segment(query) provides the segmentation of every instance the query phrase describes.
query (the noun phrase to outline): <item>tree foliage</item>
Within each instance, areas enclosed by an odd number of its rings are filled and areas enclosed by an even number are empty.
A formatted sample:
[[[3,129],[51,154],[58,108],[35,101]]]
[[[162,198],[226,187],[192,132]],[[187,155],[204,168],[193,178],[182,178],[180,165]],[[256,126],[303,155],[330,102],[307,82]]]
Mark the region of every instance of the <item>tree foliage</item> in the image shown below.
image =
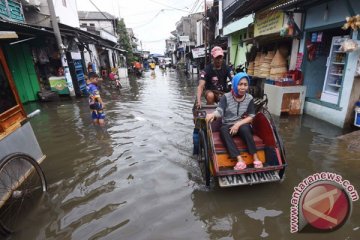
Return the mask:
[[[134,59],[133,49],[130,37],[126,29],[126,26],[123,18],[121,18],[118,22],[117,27],[118,41],[120,45],[121,48],[127,51],[125,54],[127,61],[128,65],[135,60]]]

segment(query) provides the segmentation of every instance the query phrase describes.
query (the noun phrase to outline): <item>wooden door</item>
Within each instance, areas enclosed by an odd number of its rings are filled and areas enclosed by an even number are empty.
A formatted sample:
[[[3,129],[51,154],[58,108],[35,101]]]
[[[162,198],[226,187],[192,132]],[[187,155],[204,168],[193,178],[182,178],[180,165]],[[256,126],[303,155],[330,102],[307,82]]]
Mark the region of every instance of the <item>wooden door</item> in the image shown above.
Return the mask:
[[[20,101],[20,99],[17,93],[16,88],[9,69],[5,58],[3,52],[1,45],[0,48],[0,139],[5,136],[13,130],[16,126],[20,126],[20,122],[26,118],[26,114]]]

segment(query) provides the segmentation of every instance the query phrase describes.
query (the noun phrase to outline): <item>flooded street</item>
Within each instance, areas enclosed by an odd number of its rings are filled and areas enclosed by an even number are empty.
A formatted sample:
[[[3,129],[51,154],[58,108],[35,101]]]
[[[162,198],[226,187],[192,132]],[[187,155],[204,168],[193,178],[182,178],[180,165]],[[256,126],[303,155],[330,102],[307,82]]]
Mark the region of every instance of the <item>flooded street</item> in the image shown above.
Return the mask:
[[[295,187],[306,177],[317,172],[329,171],[339,174],[349,181],[360,191],[360,152],[348,152],[346,144],[335,138],[343,134],[342,129],[308,116],[281,118],[275,118],[286,148],[288,164],[285,180],[281,183],[273,183],[224,189],[214,186],[210,190],[205,188],[195,158],[192,154],[192,134],[193,130],[192,109],[197,80],[180,76],[174,71],[163,75],[158,70],[155,77],[146,72],[143,78],[122,81],[123,87],[120,91],[103,87],[101,94],[105,102],[107,124],[105,130],[92,126],[86,98],[67,101],[26,105],[27,112],[37,108],[41,109],[41,114],[30,121],[43,151],[47,156],[42,166],[48,181],[48,196],[19,222],[22,230],[12,235],[12,239],[209,239],[360,239],[360,201],[353,202],[352,213],[347,223],[336,231],[324,234],[290,233],[290,199]]]

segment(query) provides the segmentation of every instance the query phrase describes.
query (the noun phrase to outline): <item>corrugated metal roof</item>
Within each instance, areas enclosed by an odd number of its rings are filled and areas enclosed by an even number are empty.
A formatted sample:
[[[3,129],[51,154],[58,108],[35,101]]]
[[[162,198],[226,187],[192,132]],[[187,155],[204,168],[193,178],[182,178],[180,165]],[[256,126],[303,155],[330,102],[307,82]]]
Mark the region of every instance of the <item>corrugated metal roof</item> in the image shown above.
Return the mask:
[[[46,35],[53,35],[53,31],[52,30],[48,30],[44,28],[37,26],[30,25],[22,23],[10,21],[5,21],[7,20],[0,19],[0,30],[5,30],[15,31],[19,33],[23,33],[32,34],[37,35],[35,34]]]
[[[113,20],[117,18],[107,12],[103,12],[87,11],[78,11],[78,15],[80,20]]]
[[[260,10],[265,7],[277,2],[277,0],[236,0],[238,1],[234,1],[234,3],[230,5],[225,9],[224,10],[224,24],[226,24],[234,20],[238,19],[255,12]]]

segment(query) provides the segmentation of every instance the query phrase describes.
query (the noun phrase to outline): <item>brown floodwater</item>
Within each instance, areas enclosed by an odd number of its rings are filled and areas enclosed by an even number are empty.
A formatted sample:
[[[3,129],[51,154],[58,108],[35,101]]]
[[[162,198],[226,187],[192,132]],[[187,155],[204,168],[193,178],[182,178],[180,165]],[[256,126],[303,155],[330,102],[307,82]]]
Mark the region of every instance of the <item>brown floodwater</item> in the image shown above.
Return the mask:
[[[122,80],[123,87],[120,91],[103,86],[102,95],[106,103],[106,128],[99,128],[92,126],[86,98],[47,103],[34,103],[26,106],[27,112],[37,108],[41,109],[41,114],[30,121],[43,151],[47,156],[42,165],[48,181],[48,195],[18,222],[20,230],[12,235],[10,239],[137,239],[294,239],[360,239],[360,201],[353,202],[352,213],[344,226],[332,233],[290,233],[290,202],[294,188],[306,177],[317,172],[334,172],[349,180],[360,192],[360,153],[351,151],[336,137],[343,134],[342,129],[308,116],[274,118],[285,145],[288,163],[285,180],[281,182],[221,189],[214,183],[210,189],[205,188],[195,158],[192,154],[192,134],[193,130],[192,109],[198,80],[180,75],[173,71],[163,74],[159,70],[154,77],[147,71],[141,79]]]

